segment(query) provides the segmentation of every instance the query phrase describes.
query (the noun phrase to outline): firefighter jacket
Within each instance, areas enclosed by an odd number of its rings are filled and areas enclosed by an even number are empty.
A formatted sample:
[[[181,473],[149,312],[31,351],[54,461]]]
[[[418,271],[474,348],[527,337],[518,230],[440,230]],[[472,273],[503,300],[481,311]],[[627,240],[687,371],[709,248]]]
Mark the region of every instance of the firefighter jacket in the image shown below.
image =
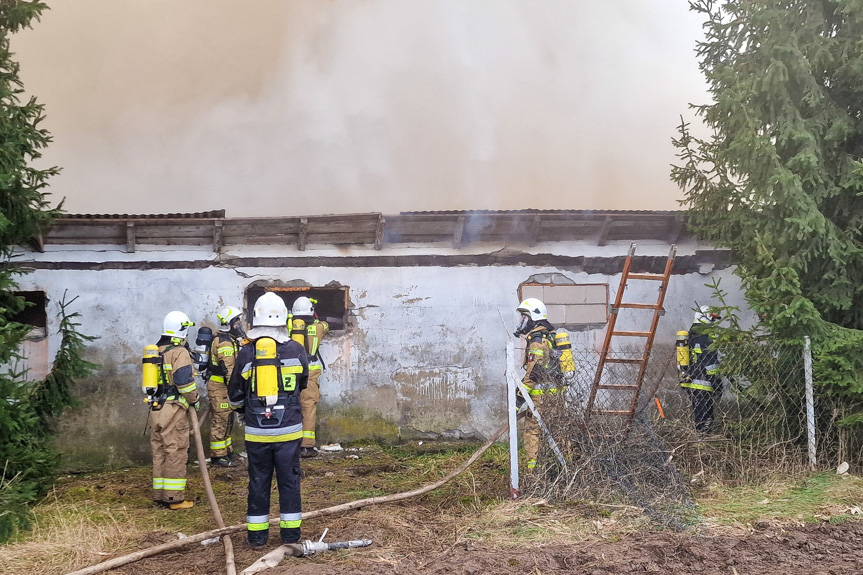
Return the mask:
[[[228,398],[231,409],[244,411],[245,435],[245,442],[274,443],[302,439],[302,417],[299,401],[300,391],[306,387],[308,376],[308,359],[303,346],[293,340],[276,343],[276,354],[278,361],[278,393],[274,404],[268,405],[266,398],[258,395],[255,364],[256,344],[257,340],[253,340],[239,349],[236,360],[236,366],[231,375],[228,386]]]
[[[547,392],[554,393],[558,391],[552,375],[551,364],[551,354],[552,346],[551,342],[554,338],[554,332],[543,325],[539,325],[530,331],[526,336],[527,345],[522,368],[526,370],[522,382],[530,391],[531,395],[542,395]]]
[[[687,370],[687,376],[681,384],[682,387],[713,392],[721,390],[721,379],[718,375],[719,363],[719,355],[717,351],[709,348],[713,341],[711,336],[706,332],[706,325],[701,323],[694,323],[689,330],[688,344],[690,352],[690,364]]]
[[[309,370],[319,370],[323,369],[323,364],[319,355],[319,349],[320,343],[323,338],[329,331],[329,325],[327,322],[300,316],[299,319],[306,320],[312,320],[305,323],[302,334],[304,337],[304,346],[308,355],[310,364]]]
[[[236,359],[239,349],[238,341],[231,335],[224,332],[216,334],[211,345],[210,356],[209,381],[227,384],[233,371]]]
[[[162,384],[165,388],[166,397],[165,401],[169,403],[177,403],[188,409],[189,405],[198,402],[198,397],[194,371],[190,353],[186,346],[172,343],[169,337],[165,336],[157,342],[162,360]]]

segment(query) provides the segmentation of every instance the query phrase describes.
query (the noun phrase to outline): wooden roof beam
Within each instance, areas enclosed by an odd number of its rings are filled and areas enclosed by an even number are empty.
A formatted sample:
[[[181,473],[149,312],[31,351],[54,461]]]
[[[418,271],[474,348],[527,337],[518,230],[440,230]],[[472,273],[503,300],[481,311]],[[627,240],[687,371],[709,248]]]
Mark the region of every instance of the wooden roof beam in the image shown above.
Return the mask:
[[[530,225],[528,242],[529,246],[533,246],[537,243],[541,226],[541,216],[537,214],[533,218]]]
[[[385,230],[386,220],[382,215],[380,215],[378,221],[376,229],[374,245],[374,249],[378,251],[382,249]]]
[[[607,243],[609,233],[612,226],[613,218],[611,215],[606,215],[604,219],[598,234],[597,239],[597,246],[605,246]]]
[[[298,236],[298,251],[305,251],[307,242],[308,228],[308,218],[304,217],[300,219],[300,222]]]
[[[127,253],[135,253],[136,235],[135,223],[132,221],[126,221],[126,249]]]
[[[673,220],[669,231],[668,242],[670,244],[676,244],[684,228],[685,224],[683,218],[679,216],[673,216]]]
[[[220,253],[223,246],[222,231],[223,233],[223,222],[220,220],[214,220],[213,239],[213,251],[218,254]]]
[[[460,215],[457,219],[454,228],[452,240],[452,245],[453,249],[459,249],[462,244],[463,233],[464,233],[466,219],[464,215]]]

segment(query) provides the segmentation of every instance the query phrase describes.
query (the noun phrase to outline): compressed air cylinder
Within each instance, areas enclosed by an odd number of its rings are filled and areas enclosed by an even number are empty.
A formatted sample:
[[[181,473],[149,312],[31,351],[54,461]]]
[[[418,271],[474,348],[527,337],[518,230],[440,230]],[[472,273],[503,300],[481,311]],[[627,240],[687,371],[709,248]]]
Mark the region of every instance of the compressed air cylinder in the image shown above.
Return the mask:
[[[255,365],[255,374],[256,392],[259,397],[274,397],[278,395],[278,370],[275,364]],[[262,337],[255,342],[255,354],[257,360],[275,360],[277,356],[276,345],[276,341],[267,337]]]
[[[195,345],[192,356],[198,370],[204,370],[209,367],[210,357],[210,348],[214,338],[212,329],[206,326],[202,326],[198,330],[196,338]]]
[[[142,390],[145,395],[152,395],[156,393],[159,383],[159,365],[161,361],[157,345],[148,345],[144,348],[142,360]]]
[[[574,375],[575,369],[574,359],[572,354],[571,345],[568,332],[562,331],[555,334],[555,348],[561,352],[560,357],[560,369],[564,376],[568,378]]]
[[[305,341],[306,325],[304,320],[297,318],[293,318],[290,322],[290,326],[291,338],[305,347]]]
[[[689,335],[689,331],[682,330],[677,332],[676,347],[676,356],[678,367],[683,368],[688,367],[690,363],[690,351],[688,343]]]

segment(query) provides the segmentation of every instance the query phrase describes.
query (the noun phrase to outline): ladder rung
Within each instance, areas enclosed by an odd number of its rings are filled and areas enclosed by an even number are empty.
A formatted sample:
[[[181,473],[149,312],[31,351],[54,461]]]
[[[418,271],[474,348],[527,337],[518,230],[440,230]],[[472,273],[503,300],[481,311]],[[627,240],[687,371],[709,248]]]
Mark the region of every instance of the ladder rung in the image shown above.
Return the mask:
[[[629,411],[613,410],[608,410],[594,409],[590,411],[592,414],[605,415],[632,415],[634,411],[628,410]]]
[[[621,303],[619,307],[621,308],[640,309],[657,309],[660,307],[656,304],[652,304],[630,303]]]
[[[609,363],[634,364],[639,364],[643,362],[643,359],[623,358],[606,358],[604,362]]]
[[[616,331],[611,333],[614,336],[619,336],[640,337],[649,337],[652,335],[651,332],[646,332],[624,331]]]
[[[628,274],[626,279],[649,280],[657,280],[661,281],[666,279],[664,275],[656,274]]]
[[[626,384],[617,384],[619,385],[611,384],[601,384],[597,386],[597,389],[603,389],[626,390],[635,390],[639,389],[639,386]]]

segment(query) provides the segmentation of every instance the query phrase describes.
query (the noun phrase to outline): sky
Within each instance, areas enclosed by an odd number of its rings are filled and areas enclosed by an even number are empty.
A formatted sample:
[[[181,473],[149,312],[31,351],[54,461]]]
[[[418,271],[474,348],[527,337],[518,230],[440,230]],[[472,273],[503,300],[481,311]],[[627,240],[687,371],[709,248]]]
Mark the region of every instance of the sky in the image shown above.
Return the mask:
[[[675,156],[671,140],[681,119],[697,122],[688,105],[710,100],[694,52],[702,23],[683,0],[256,0],[67,0],[50,2],[41,22],[11,38],[25,88],[47,107],[44,125],[55,138],[39,163],[63,168],[50,184],[53,201],[63,198],[69,213],[174,213],[225,209],[229,217],[278,216],[443,210],[585,209],[675,210],[683,194],[668,178]]]

